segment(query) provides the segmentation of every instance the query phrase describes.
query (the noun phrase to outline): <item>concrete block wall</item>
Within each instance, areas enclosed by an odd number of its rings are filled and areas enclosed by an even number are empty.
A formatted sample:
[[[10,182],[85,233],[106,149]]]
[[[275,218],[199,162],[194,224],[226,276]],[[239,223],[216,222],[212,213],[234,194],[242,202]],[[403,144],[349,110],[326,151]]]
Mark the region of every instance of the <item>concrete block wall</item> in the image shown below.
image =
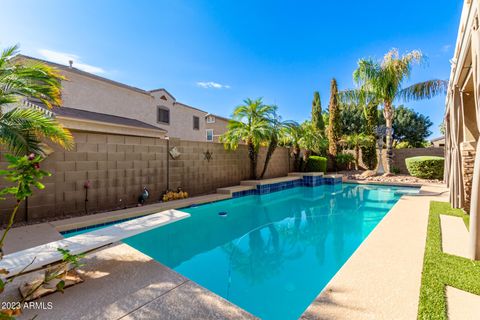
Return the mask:
[[[42,164],[42,169],[51,172],[52,176],[44,178],[45,190],[37,191],[28,201],[28,220],[33,221],[48,218],[60,218],[85,214],[85,202],[86,192],[84,185],[86,181],[90,181],[87,206],[88,213],[118,209],[136,204],[143,187],[147,186],[151,194],[148,202],[156,202],[167,187],[167,141],[163,139],[121,135],[73,132],[76,144],[73,150],[67,151],[57,148]],[[176,147],[181,155],[176,161],[169,157],[169,189],[181,187],[192,196],[216,192],[216,188],[237,185],[241,180],[249,179],[249,165],[247,147],[242,145],[236,151],[226,151],[221,143],[185,141],[173,138],[169,142],[170,149]],[[273,155],[265,177],[275,177],[288,175],[289,170],[288,149],[278,148]],[[0,202],[0,214],[6,218],[14,203],[13,198]],[[19,222],[27,220],[26,211],[23,206],[16,217]],[[263,168],[265,150],[261,149],[258,172]],[[4,168],[6,163],[2,152],[0,158],[0,167]],[[211,153],[210,161],[205,155],[207,151]],[[7,183],[0,180],[0,187],[4,187]]]
[[[420,156],[437,156],[444,157],[444,148],[438,147],[439,148],[433,147],[427,148],[412,148],[398,149],[394,149],[394,162],[393,166],[400,169],[400,173],[408,174],[408,171],[406,167],[405,160],[406,158]]]

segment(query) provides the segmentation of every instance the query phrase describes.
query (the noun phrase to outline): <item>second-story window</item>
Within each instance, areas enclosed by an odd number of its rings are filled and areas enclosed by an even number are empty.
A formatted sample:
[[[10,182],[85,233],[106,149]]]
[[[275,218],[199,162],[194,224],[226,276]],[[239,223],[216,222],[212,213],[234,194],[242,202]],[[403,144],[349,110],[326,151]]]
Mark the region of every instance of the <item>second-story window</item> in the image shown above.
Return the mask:
[[[170,124],[170,110],[166,107],[162,106],[158,106],[157,113],[157,122],[160,123],[166,124]]]
[[[198,116],[193,116],[193,129],[195,130],[199,130],[200,128],[200,120]]]

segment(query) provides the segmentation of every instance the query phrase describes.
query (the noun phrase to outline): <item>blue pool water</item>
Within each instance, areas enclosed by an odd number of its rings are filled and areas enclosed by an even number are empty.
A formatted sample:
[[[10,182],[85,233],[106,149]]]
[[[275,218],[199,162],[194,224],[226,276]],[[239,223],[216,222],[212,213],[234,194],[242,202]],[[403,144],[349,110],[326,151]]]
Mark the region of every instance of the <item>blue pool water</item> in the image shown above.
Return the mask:
[[[313,187],[301,187],[259,196],[248,196],[182,209],[191,214],[190,218],[128,238],[123,241],[262,319],[297,319],[369,234],[404,193],[418,192],[418,189],[354,184],[338,184]],[[226,216],[220,216],[219,212],[226,212]]]

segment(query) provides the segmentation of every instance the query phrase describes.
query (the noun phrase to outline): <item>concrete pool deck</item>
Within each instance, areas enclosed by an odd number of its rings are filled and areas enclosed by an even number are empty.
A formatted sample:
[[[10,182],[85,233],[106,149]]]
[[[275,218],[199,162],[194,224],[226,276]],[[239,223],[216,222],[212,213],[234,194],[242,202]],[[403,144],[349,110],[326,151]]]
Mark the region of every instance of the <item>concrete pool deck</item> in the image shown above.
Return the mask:
[[[421,195],[404,195],[395,205],[338,272],[325,288],[312,303],[302,316],[303,320],[324,319],[417,319],[418,303],[429,210],[430,201],[448,201],[448,194],[446,188],[440,185],[428,185],[421,188]]]

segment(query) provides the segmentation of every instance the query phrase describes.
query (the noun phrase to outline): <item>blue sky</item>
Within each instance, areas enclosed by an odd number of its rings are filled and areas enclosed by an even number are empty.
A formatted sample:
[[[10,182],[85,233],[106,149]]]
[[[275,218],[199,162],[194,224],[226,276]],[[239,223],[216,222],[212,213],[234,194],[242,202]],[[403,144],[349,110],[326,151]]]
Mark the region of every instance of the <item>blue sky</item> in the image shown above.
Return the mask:
[[[449,60],[452,56],[461,12],[462,1],[443,0],[363,1],[249,1],[206,0],[174,1],[41,1],[3,0],[2,5],[0,47],[20,43],[22,53],[67,64],[68,56],[74,56],[75,66],[124,83],[145,89],[166,88],[180,101],[219,115],[229,116],[235,106],[248,97],[263,97],[265,102],[277,104],[284,119],[302,121],[309,118],[313,91],[318,90],[321,95],[323,108],[327,107],[329,96],[329,85],[332,77],[337,78],[340,88],[353,87],[351,74],[359,57],[381,58],[385,52],[394,47],[403,52],[418,48],[428,56],[428,65],[415,67],[409,83],[435,78],[447,79],[450,71]],[[406,104],[422,113],[429,115],[434,123],[432,136],[438,135],[438,125],[441,121],[444,107],[444,96],[432,100]]]

